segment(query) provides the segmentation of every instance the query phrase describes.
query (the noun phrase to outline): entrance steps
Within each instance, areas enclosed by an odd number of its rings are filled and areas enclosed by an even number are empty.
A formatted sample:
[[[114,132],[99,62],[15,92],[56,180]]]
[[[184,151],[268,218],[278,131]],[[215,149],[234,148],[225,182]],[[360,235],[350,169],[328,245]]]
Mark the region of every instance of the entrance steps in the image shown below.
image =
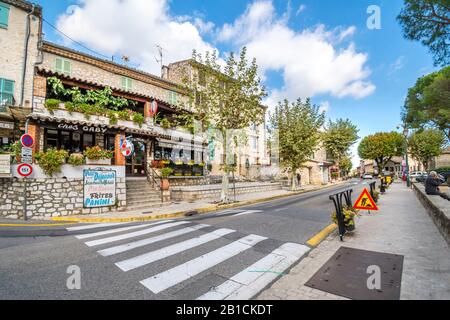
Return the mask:
[[[127,178],[126,184],[127,196],[127,210],[144,210],[154,207],[163,206],[161,199],[161,191],[157,188],[153,188],[146,178]]]

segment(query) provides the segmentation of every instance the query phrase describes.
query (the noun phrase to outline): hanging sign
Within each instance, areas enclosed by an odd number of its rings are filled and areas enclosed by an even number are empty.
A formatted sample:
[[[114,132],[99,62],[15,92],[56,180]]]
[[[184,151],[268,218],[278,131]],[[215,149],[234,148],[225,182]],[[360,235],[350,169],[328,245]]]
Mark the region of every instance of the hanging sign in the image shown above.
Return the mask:
[[[31,135],[27,134],[23,134],[25,135],[22,135],[21,140],[20,138],[23,147],[26,147],[31,148],[34,144],[34,139]]]
[[[356,202],[355,201],[354,208],[356,209],[372,211],[376,211],[379,209],[378,208],[370,194],[368,190],[364,189],[363,191]]]
[[[122,139],[121,137],[120,146],[120,150],[122,154],[126,157],[129,157],[133,155],[134,153],[134,145],[131,140],[127,139]]]
[[[102,171],[104,170],[83,170],[83,176],[84,198],[83,200],[85,208],[90,208],[103,207],[114,206],[116,202],[116,171],[110,170]]]
[[[27,177],[31,175],[33,172],[33,167],[31,165],[23,163],[24,164],[20,164],[17,169],[18,174],[23,177]]]
[[[149,112],[151,116],[157,115],[156,114],[158,110],[158,104],[156,100],[153,100],[150,104],[150,108]]]

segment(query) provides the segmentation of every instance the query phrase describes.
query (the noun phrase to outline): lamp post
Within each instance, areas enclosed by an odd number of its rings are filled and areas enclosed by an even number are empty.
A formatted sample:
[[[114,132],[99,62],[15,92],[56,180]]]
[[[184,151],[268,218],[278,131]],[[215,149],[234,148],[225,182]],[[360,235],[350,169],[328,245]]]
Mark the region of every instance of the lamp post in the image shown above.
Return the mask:
[[[411,183],[410,179],[409,170],[408,151],[408,135],[409,131],[405,124],[403,134],[405,138],[405,155],[406,169],[407,188],[411,187]]]

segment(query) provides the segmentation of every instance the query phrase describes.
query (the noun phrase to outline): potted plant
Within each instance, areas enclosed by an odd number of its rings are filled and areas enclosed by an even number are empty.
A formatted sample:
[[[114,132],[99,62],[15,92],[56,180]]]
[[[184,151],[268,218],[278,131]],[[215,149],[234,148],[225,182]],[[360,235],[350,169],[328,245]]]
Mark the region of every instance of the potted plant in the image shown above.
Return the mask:
[[[38,164],[42,169],[46,175],[52,177],[56,173],[61,172],[61,168],[65,161],[68,156],[68,152],[64,150],[50,149],[45,152],[40,152],[35,155],[35,159],[37,160]]]
[[[98,146],[93,146],[95,147],[88,147],[83,153],[86,158],[86,164],[91,165],[111,165],[111,160],[113,156],[113,152],[111,151],[105,150]]]
[[[84,164],[84,155],[80,153],[74,153],[70,155],[67,161],[67,163],[73,166],[80,166]]]
[[[378,191],[374,190],[373,193],[373,199],[376,203],[378,202],[380,193]]]
[[[356,209],[344,206],[343,210],[344,222],[346,230],[350,232],[355,230],[355,218],[358,214],[358,212]],[[332,212],[332,221],[336,224],[338,224],[338,221],[336,212]]]
[[[171,168],[165,167],[167,168],[162,168],[160,172],[161,172],[161,178],[162,176],[161,183],[161,189],[164,190],[169,190],[170,185],[169,182],[169,176],[173,173],[173,169]]]

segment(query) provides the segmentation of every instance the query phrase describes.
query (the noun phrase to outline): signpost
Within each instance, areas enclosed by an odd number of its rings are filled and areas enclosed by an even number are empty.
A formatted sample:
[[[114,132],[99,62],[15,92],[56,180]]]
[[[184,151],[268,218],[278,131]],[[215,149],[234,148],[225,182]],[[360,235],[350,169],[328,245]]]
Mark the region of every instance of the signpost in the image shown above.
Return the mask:
[[[34,139],[31,135],[26,133],[26,134],[22,135],[20,139],[22,145],[21,164],[17,167],[18,174],[24,178],[24,197],[23,212],[24,220],[27,220],[27,178],[33,173],[32,160],[32,148],[34,144]]]
[[[23,147],[25,147],[29,148],[33,147],[34,143],[34,139],[31,135],[27,134],[23,134],[25,135],[22,135],[21,140],[20,138]]]
[[[22,147],[21,160],[22,163],[31,164],[32,164],[33,160],[32,153],[33,155],[33,151],[32,148],[26,147]]]
[[[353,207],[356,209],[372,211],[377,211],[378,209],[377,204],[376,206],[375,202],[367,189],[364,189],[363,191],[358,198]]]
[[[23,163],[18,166],[17,171],[19,175],[25,178],[30,176],[33,172],[33,167],[30,165],[26,163]]]

